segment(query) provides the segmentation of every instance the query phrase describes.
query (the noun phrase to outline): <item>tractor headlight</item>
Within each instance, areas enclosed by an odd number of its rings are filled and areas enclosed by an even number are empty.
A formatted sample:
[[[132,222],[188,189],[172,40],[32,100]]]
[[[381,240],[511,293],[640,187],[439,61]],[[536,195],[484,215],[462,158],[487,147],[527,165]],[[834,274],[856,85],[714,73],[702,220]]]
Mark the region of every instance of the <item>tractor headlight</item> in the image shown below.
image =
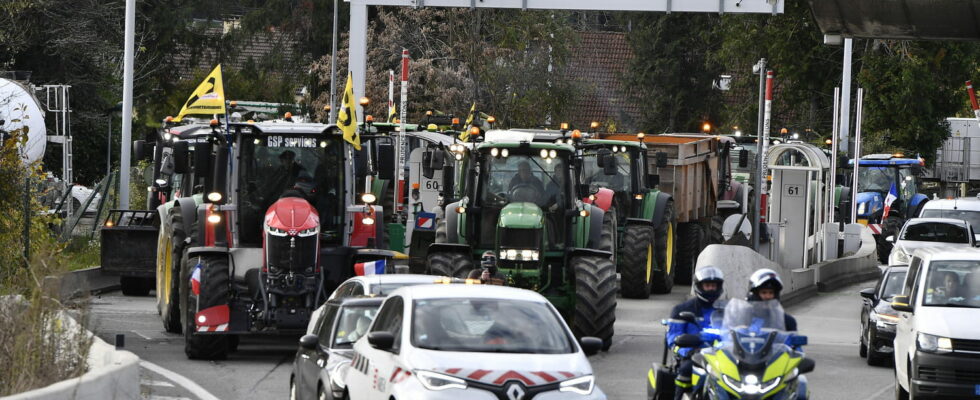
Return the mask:
[[[297,236],[302,237],[312,236],[317,234],[319,229],[319,227],[312,227],[314,228],[309,228],[298,232]]]
[[[584,376],[568,380],[561,383],[559,387],[559,392],[570,392],[582,395],[590,395],[594,389],[594,375],[587,375]]]
[[[372,193],[366,193],[362,194],[361,199],[365,204],[373,204],[377,199],[377,197]]]
[[[505,260],[522,261],[538,261],[540,258],[540,253],[538,250],[526,249],[507,249],[500,252],[500,258]]]
[[[466,381],[456,377],[430,371],[420,370],[416,370],[415,375],[425,388],[432,391],[437,391],[455,388],[458,389],[466,389],[467,385]]]
[[[866,211],[867,207],[867,203],[866,202],[858,204],[857,213],[859,215],[863,215]]]
[[[266,226],[266,232],[274,236],[279,236],[283,237],[287,235],[287,231],[270,226]]]

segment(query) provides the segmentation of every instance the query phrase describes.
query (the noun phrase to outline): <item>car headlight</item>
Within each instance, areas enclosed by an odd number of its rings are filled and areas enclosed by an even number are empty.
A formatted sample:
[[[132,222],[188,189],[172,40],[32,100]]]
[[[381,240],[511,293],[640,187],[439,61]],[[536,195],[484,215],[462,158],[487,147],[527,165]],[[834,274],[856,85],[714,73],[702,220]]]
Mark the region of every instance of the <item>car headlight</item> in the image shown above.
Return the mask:
[[[865,212],[867,207],[867,203],[865,202],[866,203],[861,203],[858,205],[857,212],[858,215],[863,215]]]
[[[466,381],[456,377],[430,371],[422,370],[416,370],[415,375],[426,389],[434,391],[438,391],[455,388],[458,389],[466,389],[467,385]]]
[[[585,395],[591,394],[594,389],[594,375],[587,375],[562,382],[559,389],[560,392],[570,392]]]
[[[764,383],[760,383],[758,377],[754,375],[746,375],[741,382],[738,381],[722,373],[722,377],[725,384],[738,393],[752,395],[766,393],[774,389],[782,381],[781,377],[778,377],[770,381]]]
[[[951,352],[952,350],[951,338],[942,337],[923,333],[919,333],[917,337],[917,342],[919,350],[927,352]]]

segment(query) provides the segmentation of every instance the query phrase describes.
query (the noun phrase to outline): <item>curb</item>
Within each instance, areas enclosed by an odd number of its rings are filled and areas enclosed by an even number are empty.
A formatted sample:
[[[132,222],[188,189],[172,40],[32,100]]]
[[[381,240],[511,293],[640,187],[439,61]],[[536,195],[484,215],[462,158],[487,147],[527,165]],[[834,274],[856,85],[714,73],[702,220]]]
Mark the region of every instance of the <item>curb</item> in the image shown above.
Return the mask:
[[[100,265],[88,268],[69,272],[60,276],[60,284],[59,277],[49,276],[45,278],[45,286],[54,285],[62,299],[70,299],[88,295],[97,294],[119,289],[120,285],[118,276],[103,275]]]

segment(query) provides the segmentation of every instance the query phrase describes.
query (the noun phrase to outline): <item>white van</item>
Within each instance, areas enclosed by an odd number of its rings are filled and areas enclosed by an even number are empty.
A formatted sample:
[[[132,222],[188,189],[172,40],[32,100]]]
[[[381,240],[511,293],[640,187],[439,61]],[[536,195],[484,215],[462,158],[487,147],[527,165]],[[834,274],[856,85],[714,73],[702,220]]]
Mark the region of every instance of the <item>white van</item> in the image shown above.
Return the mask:
[[[938,246],[919,249],[913,252],[901,295],[893,297],[892,306],[899,314],[894,345],[897,398],[941,396],[951,398],[963,398],[980,396],[980,328],[977,322],[980,317],[980,249],[960,248]]]

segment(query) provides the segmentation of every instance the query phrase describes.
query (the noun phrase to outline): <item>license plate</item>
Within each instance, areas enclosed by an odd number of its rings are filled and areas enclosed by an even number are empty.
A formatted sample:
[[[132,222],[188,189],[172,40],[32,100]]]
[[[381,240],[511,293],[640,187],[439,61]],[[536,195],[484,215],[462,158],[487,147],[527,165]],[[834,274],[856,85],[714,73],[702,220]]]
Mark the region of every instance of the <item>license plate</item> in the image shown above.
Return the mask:
[[[859,219],[856,221],[860,224],[867,226],[868,224],[868,220],[866,219]]]

